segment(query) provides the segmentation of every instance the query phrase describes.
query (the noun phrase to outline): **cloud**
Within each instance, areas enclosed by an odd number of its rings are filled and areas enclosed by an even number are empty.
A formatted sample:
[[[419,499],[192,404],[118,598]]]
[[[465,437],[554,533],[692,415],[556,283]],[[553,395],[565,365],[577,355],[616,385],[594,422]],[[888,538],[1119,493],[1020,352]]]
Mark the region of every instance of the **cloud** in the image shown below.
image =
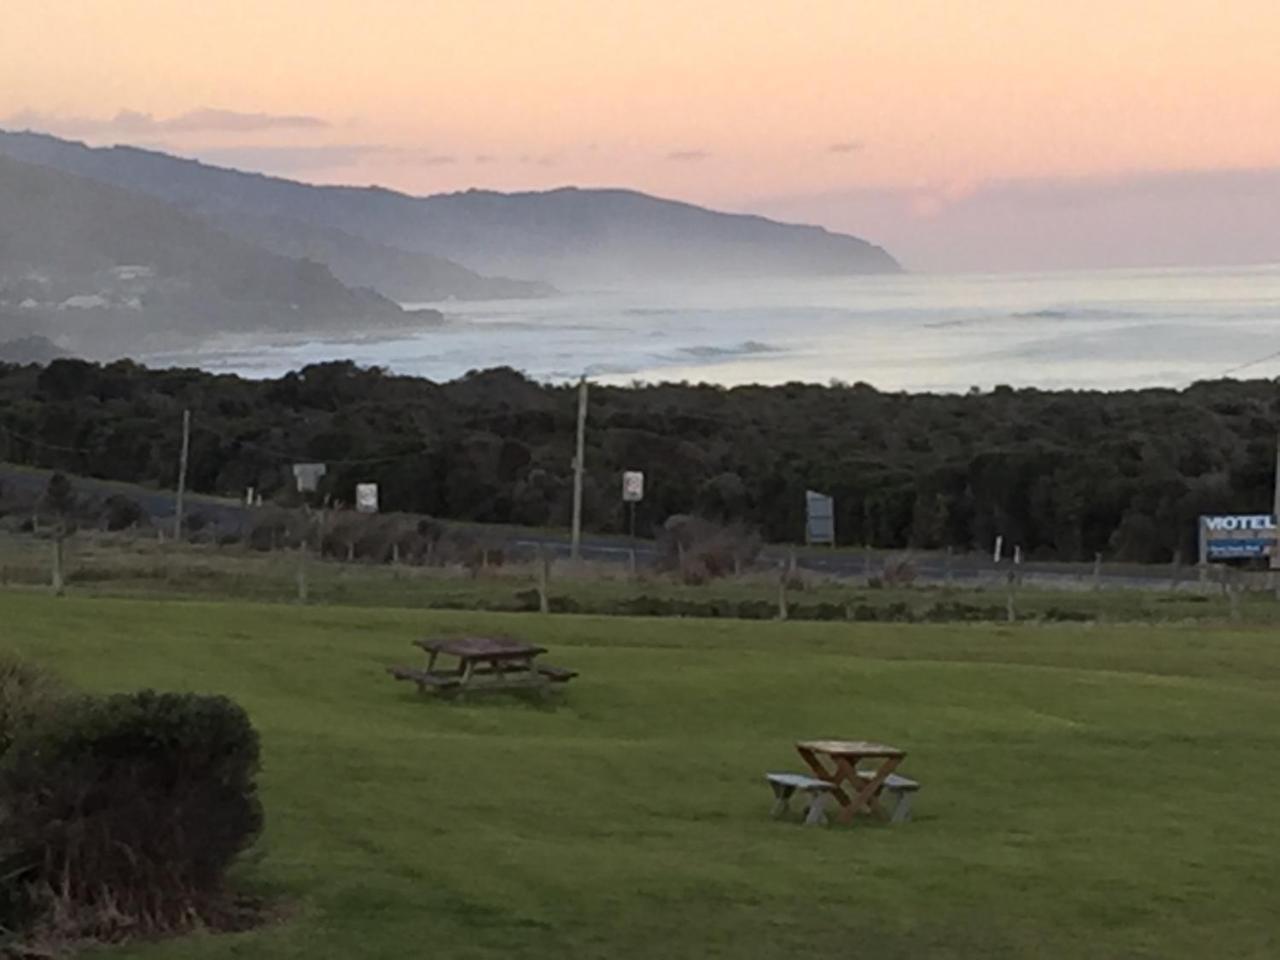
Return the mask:
[[[911,213],[917,217],[927,219],[935,217],[948,208],[971,198],[981,190],[984,184],[972,179],[955,179],[928,187],[915,194],[911,202]]]
[[[856,139],[832,143],[827,148],[827,152],[840,155],[846,155],[856,153],[862,151],[865,147],[865,143],[861,140]]]
[[[250,113],[208,108],[203,108],[184,113],[171,119],[154,122],[160,130],[177,132],[212,131],[252,132],[276,129],[324,129],[330,126],[329,122],[319,117],[309,115]]]
[[[276,172],[295,172],[353,167],[370,158],[376,158],[406,166],[443,166],[459,162],[456,156],[423,149],[407,148],[393,145],[356,143],[294,146],[252,145],[211,148],[196,151],[200,159],[215,164],[253,170],[268,170]]]
[[[207,132],[260,132],[274,130],[316,130],[329,128],[331,124],[322,118],[310,115],[245,112],[212,108],[199,108],[169,117],[159,118],[150,113],[127,109],[120,110],[111,118],[77,117],[23,110],[0,121],[0,125],[9,128],[42,130],[56,133],[80,135],[147,135]]]
[[[385,149],[377,145],[351,144],[308,146],[244,146],[211,148],[194,151],[200,159],[211,164],[245,170],[285,173],[353,167],[369,156],[381,153]]]
[[[665,159],[669,161],[678,162],[699,162],[710,158],[711,154],[702,150],[681,150],[671,152],[666,155]]]
[[[855,188],[762,199],[742,205],[750,212],[847,231],[881,244],[910,268],[943,271],[1042,270],[1280,263],[1280,168],[1253,169],[1138,170],[1106,175],[973,180],[964,178],[931,184]]]
[[[542,166],[547,167],[553,166],[558,162],[558,158],[552,154],[530,155],[532,154],[521,154],[518,159],[521,164]]]

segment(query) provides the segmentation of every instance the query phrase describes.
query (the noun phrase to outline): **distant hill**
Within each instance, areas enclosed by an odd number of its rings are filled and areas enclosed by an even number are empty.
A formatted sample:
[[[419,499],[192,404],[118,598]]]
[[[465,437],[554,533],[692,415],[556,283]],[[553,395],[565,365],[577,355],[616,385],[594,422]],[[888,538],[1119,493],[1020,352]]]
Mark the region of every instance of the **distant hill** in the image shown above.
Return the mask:
[[[207,215],[208,219],[223,229],[250,240],[267,249],[290,257],[310,259],[326,264],[343,283],[370,288],[401,303],[455,300],[520,299],[550,296],[557,292],[553,286],[542,282],[484,276],[443,257],[411,252],[368,240],[333,227],[280,217],[259,217],[240,212]]]
[[[54,360],[68,356],[67,352],[60,348],[46,337],[36,335],[32,335],[0,342],[0,362],[22,364],[46,364]],[[0,329],[5,321],[0,317]]]
[[[343,278],[369,275],[352,269],[371,249],[354,250],[345,237],[404,253],[446,258],[483,273],[535,278],[562,285],[771,276],[803,277],[895,272],[901,268],[889,253],[863,240],[816,227],[780,223],[756,216],[727,214],[626,190],[561,189],[544,192],[506,194],[479,190],[428,197],[414,197],[380,188],[324,187],[231,170],[132,147],[95,148],[41,134],[0,132],[0,151],[25,161],[46,165],[161,198],[262,242],[264,229],[276,238],[267,245],[292,253],[310,243],[331,244],[328,261]],[[305,224],[343,233],[296,234],[289,224]]]
[[[89,355],[115,355],[237,332],[266,334],[403,328],[443,320],[437,311],[407,312],[375,291],[347,288],[321,264],[273,254],[160,201],[88,179],[0,156],[0,341],[40,335]]]

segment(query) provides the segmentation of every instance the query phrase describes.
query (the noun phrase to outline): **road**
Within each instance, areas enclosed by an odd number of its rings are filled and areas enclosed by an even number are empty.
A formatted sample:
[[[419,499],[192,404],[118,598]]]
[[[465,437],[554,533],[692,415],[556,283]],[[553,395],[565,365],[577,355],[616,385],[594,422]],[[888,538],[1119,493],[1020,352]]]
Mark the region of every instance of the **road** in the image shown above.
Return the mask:
[[[989,556],[966,554],[949,557],[943,553],[872,550],[808,548],[772,545],[762,551],[755,568],[782,568],[794,557],[797,568],[854,580],[881,576],[887,564],[909,557],[919,583],[1003,584],[1013,566],[1008,559],[997,566]],[[1165,566],[1104,563],[1099,574],[1105,586],[1156,589],[1197,586],[1198,578],[1194,568]],[[562,558],[570,555],[570,537],[565,532],[534,533],[524,529],[446,521],[451,527],[474,531],[477,536],[504,544],[514,555],[531,556],[540,549]],[[122,483],[73,476],[72,484],[78,496],[101,500],[114,493],[126,496],[138,503],[154,521],[164,522],[173,518],[175,493]],[[198,516],[221,535],[245,536],[252,524],[254,510],[235,500],[199,495],[187,495],[187,516]],[[1096,579],[1093,564],[1065,562],[1027,562],[1016,568],[1023,581],[1066,588],[1090,588]],[[0,464],[0,491],[8,501],[33,502],[42,494],[51,471]],[[632,549],[623,538],[586,535],[581,543],[584,560],[622,564],[630,563]],[[635,541],[636,562],[641,567],[654,565],[660,553],[652,540]]]

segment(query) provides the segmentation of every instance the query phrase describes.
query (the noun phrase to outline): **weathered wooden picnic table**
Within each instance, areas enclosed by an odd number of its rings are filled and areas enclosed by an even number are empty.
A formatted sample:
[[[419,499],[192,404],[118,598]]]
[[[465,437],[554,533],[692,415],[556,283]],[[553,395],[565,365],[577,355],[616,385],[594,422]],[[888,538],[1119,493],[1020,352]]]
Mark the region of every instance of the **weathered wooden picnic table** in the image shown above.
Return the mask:
[[[847,824],[860,812],[865,811],[882,819],[890,819],[879,802],[879,797],[888,780],[906,756],[905,751],[884,744],[866,741],[814,740],[796,743],[798,752],[817,778],[832,783],[831,794],[842,807],[836,818]],[[867,761],[876,762],[872,768],[859,770],[858,764]]]
[[[576,676],[576,672],[536,661],[546,648],[503,637],[462,637],[458,638],[425,638],[412,642],[428,654],[426,669],[403,666],[390,667],[389,671],[395,678],[415,682],[424,694],[429,688],[445,696],[464,696],[470,692],[528,689],[544,691],[553,683],[564,683]],[[443,669],[438,666],[441,656],[453,658],[456,662],[452,667]]]

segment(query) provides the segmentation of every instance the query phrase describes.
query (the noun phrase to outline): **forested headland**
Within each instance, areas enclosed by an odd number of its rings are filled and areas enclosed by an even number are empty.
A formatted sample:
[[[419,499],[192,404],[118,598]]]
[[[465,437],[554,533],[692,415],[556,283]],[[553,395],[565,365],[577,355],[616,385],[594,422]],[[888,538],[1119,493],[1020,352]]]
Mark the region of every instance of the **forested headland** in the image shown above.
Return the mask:
[[[1277,382],[1221,380],[1172,389],[1095,392],[999,388],[961,395],[883,393],[863,384],[723,387],[679,384],[592,387],[587,431],[584,521],[589,531],[620,532],[627,526],[619,488],[622,470],[644,470],[648,482],[639,525],[644,533],[674,514],[691,513],[753,525],[770,541],[801,538],[806,488],[834,495],[840,544],[988,550],[998,534],[1033,558],[1087,559],[1096,553],[1136,562],[1193,561],[1199,513],[1270,511],[1280,396]],[[269,381],[184,369],[150,370],[125,360],[107,365],[58,359],[46,366],[0,365],[0,460],[168,488],[176,481],[183,409],[193,411],[188,489],[235,497],[252,486],[268,498],[289,496],[293,461],[326,462],[325,493],[349,504],[356,482],[377,481],[383,508],[459,520],[564,527],[571,512],[576,387],[536,383],[507,368],[475,372],[444,384],[339,362],[314,365]]]

